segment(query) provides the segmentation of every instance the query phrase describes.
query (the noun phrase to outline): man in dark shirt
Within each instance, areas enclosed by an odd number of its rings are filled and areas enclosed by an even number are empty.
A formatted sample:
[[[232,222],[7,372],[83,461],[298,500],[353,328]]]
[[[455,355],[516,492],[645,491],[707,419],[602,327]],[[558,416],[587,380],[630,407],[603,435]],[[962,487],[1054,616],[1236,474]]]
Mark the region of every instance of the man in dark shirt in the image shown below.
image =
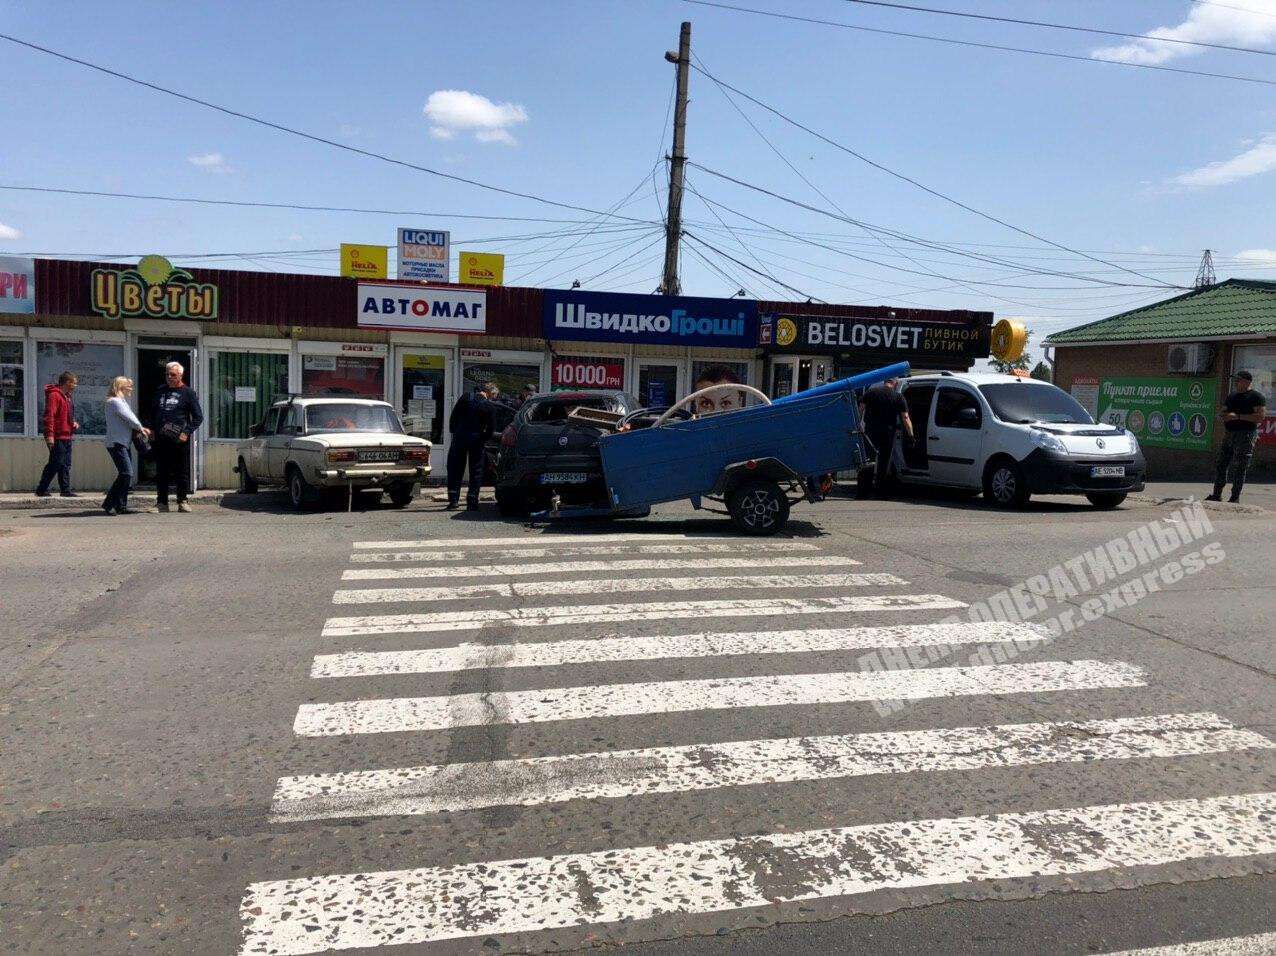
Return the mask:
[[[888,486],[891,463],[897,432],[901,422],[910,441],[913,437],[913,429],[906,401],[898,390],[899,379],[893,378],[871,387],[864,393],[860,403],[863,429],[876,453],[875,486],[879,494],[884,494]]]
[[[484,471],[484,444],[493,432],[493,411],[491,403],[499,394],[499,388],[492,382],[486,382],[472,393],[463,394],[454,407],[449,418],[450,445],[447,458],[448,511],[458,507],[462,480],[468,461],[469,479],[467,494],[467,510],[475,511],[479,509],[480,490]]]
[[[184,367],[178,362],[169,362],[165,369],[166,384],[157,391],[153,411],[154,452],[156,468],[157,511],[161,513],[170,511],[168,501],[170,485],[175,487],[178,512],[190,512],[187,500],[190,482],[190,440],[204,420],[198,397],[193,389],[183,383]]]
[[[1238,503],[1255,446],[1259,427],[1266,414],[1266,397],[1252,388],[1252,373],[1242,370],[1235,374],[1235,389],[1225,400],[1221,416],[1224,422],[1225,435],[1218,455],[1214,491],[1204,500],[1220,502],[1222,491],[1227,481],[1230,464],[1232,488],[1229,502]]]

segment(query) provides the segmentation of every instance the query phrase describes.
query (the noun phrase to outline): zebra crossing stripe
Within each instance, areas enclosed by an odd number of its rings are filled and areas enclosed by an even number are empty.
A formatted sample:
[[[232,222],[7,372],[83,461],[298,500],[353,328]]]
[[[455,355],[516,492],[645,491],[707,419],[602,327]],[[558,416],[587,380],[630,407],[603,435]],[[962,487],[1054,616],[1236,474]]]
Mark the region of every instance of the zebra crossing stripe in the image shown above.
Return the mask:
[[[682,559],[645,559],[535,563],[436,567],[377,568],[345,570],[342,576],[344,581],[388,579],[478,577],[498,577],[543,574],[569,574],[580,572],[657,571],[818,567],[857,566],[862,562],[846,557],[823,555],[778,558],[741,557]]]
[[[1143,672],[1135,666],[1121,661],[1075,660],[866,672],[844,672],[612,684],[442,696],[362,700],[300,705],[293,728],[299,736],[313,737],[452,729],[459,727],[586,719],[740,708],[914,699],[1143,686]]]
[[[725,633],[717,632],[528,643],[467,643],[445,648],[387,652],[356,652],[315,656],[311,673],[312,678],[361,677],[394,674],[441,673],[477,669],[563,666],[572,664],[745,655],[843,651],[888,647],[915,647],[954,644],[1039,641],[1049,639],[1045,629],[1026,624],[990,621],[828,629]]]
[[[541,547],[551,544],[583,545],[592,543],[674,541],[741,541],[739,536],[678,533],[573,533],[567,534],[527,534],[515,537],[477,537],[425,540],[364,541],[352,544],[355,549],[383,549],[438,548],[442,547],[474,549],[495,546],[525,545],[531,547]]]
[[[325,950],[407,944],[735,910],[778,903],[864,894],[881,890],[1123,870],[1122,880],[1143,884],[1159,877],[1133,868],[1199,861],[1207,867],[1226,860],[1276,852],[1276,792],[1121,804],[873,824],[449,866],[330,875],[253,883],[246,890],[240,910],[244,931],[241,954],[306,954]],[[842,912],[856,912],[855,900],[846,900]]]
[[[325,637],[356,636],[395,633],[425,633],[486,628],[491,626],[528,627],[608,623],[628,623],[679,618],[705,618],[903,611],[916,610],[952,610],[966,607],[966,603],[936,594],[884,594],[815,598],[734,599],[489,609],[392,615],[337,617],[327,619],[321,635]]]
[[[947,771],[1120,759],[1161,758],[1276,748],[1276,743],[1257,733],[1237,728],[1220,716],[1209,712],[1070,722],[1049,722],[932,730],[752,740],[485,762],[284,777],[277,782],[270,818],[280,823],[344,817],[415,815],[515,805],[530,806],[540,804],[884,774]]]
[[[823,588],[907,585],[907,581],[887,572],[817,575],[763,575],[708,577],[662,577],[499,583],[423,588],[377,588],[338,590],[333,595],[333,604],[402,603],[418,603],[486,598],[680,591]]]
[[[1276,932],[1257,935],[1215,939],[1158,947],[1129,950],[1107,954],[1107,956],[1269,956],[1276,951]]]
[[[487,550],[481,555],[488,559],[502,559],[521,560],[586,556],[675,554],[788,553],[820,551],[819,546],[810,543],[788,540],[767,540],[765,544],[760,541],[729,542],[721,543],[633,545],[559,546]],[[351,560],[357,563],[438,562],[469,559],[475,556],[468,551],[367,551],[352,553]]]

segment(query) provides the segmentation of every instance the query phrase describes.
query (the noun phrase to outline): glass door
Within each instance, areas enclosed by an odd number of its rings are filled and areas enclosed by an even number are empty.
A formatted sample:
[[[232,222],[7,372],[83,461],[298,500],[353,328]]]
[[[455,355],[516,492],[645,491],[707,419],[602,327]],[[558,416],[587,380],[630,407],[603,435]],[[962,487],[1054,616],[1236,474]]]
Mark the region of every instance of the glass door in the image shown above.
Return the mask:
[[[139,420],[147,427],[155,428],[154,414],[157,395],[160,389],[166,385],[166,366],[175,361],[184,367],[184,384],[193,388],[197,353],[193,346],[146,344],[138,344],[136,355],[136,379],[134,392]],[[198,434],[192,434],[188,443],[190,486],[189,491],[193,492],[199,485],[198,462]],[[153,458],[139,455],[137,484],[153,484],[155,479],[155,463]],[[207,403],[202,404],[207,412]]]
[[[653,408],[667,408],[683,396],[683,387],[680,363],[638,359],[636,363],[637,367],[637,381],[635,390],[639,406]]]
[[[780,398],[792,394],[795,390],[795,383],[797,375],[797,358],[788,356],[777,356],[772,358],[771,376],[769,394],[772,399]]]
[[[407,433],[431,440],[434,447],[431,457],[433,474],[441,474],[446,457],[447,423],[452,382],[451,359],[447,352],[434,350],[399,350],[396,360],[396,404]]]

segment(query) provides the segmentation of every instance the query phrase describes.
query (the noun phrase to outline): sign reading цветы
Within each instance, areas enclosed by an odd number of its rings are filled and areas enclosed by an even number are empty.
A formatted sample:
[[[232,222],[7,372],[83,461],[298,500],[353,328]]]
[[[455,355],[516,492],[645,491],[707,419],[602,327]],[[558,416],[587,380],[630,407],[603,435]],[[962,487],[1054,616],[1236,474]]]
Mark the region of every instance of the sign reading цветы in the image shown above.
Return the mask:
[[[450,233],[446,231],[406,228],[399,228],[398,233],[398,278],[434,282],[449,282]]]
[[[1155,447],[1206,450],[1210,447],[1214,422],[1219,410],[1216,401],[1216,380],[1208,377],[1140,377],[1104,379],[1099,389],[1097,421],[1130,430],[1142,444]]]
[[[359,283],[357,294],[357,323],[359,327],[410,330],[479,333],[486,333],[486,290],[439,288],[423,286]]]

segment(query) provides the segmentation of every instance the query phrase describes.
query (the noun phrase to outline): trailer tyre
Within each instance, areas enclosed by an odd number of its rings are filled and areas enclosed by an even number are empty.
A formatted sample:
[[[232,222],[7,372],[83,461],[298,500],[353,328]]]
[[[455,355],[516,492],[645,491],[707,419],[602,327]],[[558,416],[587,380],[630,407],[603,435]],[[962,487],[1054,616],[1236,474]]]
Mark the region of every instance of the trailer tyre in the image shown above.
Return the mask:
[[[774,481],[752,481],[744,484],[731,493],[728,503],[728,508],[734,523],[745,534],[763,536],[774,534],[783,528],[788,519],[790,510],[788,499]]]

